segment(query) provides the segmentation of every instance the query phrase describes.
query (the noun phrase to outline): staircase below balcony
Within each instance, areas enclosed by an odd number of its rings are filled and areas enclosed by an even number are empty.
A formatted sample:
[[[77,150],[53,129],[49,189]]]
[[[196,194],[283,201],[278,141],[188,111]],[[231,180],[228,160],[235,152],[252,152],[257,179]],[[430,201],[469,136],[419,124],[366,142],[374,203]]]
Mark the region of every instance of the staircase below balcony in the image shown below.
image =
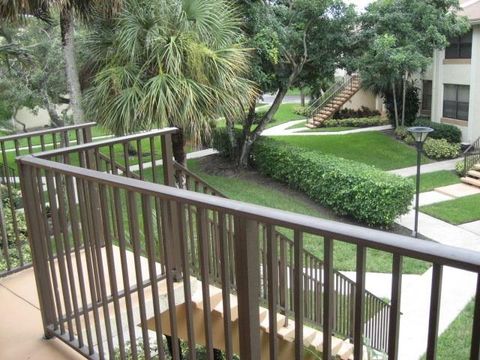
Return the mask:
[[[345,103],[351,99],[361,88],[361,80],[359,76],[354,74],[355,75],[348,75],[343,78],[326,91],[324,95],[311,105],[310,110],[312,118],[307,123],[307,128],[316,128],[321,127],[324,122],[329,119],[345,105]]]
[[[480,188],[480,137],[465,151],[464,156],[464,176],[461,180],[465,183],[469,185],[475,186]]]

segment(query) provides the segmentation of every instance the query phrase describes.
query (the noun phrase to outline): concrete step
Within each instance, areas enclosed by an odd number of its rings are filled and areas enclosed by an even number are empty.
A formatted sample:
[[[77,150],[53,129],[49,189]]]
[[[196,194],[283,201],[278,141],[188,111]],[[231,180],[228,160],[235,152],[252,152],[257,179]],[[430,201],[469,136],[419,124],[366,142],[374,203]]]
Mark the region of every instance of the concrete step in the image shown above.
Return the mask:
[[[480,164],[476,164],[471,168],[474,170],[480,171]]]
[[[475,170],[471,170],[467,172],[468,176],[473,177],[479,179],[480,179],[480,171]]]
[[[480,180],[472,178],[473,177],[465,177],[461,179],[464,183],[478,187],[480,187]]]
[[[212,309],[216,308],[218,304],[222,301],[222,290],[216,287],[212,286],[209,287],[210,308]],[[192,302],[195,306],[197,308],[203,311],[204,305],[203,293],[201,289],[197,290],[192,296]]]

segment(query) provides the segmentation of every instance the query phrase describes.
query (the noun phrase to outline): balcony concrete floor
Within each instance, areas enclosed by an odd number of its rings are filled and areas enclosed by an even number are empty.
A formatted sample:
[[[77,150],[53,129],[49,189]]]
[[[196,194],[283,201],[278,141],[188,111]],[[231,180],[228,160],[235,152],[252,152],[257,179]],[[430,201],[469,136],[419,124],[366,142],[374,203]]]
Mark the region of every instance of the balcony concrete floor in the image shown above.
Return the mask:
[[[0,359],[5,360],[36,360],[85,359],[58,339],[44,340],[42,324],[36,287],[33,271],[33,269],[28,269],[16,274],[0,279]]]

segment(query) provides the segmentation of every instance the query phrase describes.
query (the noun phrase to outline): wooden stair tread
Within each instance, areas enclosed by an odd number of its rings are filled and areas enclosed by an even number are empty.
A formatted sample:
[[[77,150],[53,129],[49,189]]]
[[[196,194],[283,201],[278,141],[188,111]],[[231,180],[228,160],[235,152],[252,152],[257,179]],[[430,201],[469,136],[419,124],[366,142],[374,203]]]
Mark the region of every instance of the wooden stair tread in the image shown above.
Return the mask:
[[[471,177],[465,177],[461,179],[462,181],[463,182],[468,184],[473,185],[477,187],[480,187],[480,181],[479,179],[475,179]]]
[[[210,308],[213,309],[222,301],[222,290],[216,287],[212,286],[209,287]],[[196,308],[201,309],[203,309],[204,302],[202,289],[199,289],[197,292],[192,295],[192,301]]]
[[[480,180],[480,171],[476,170],[469,170],[467,174],[472,177],[479,178]]]

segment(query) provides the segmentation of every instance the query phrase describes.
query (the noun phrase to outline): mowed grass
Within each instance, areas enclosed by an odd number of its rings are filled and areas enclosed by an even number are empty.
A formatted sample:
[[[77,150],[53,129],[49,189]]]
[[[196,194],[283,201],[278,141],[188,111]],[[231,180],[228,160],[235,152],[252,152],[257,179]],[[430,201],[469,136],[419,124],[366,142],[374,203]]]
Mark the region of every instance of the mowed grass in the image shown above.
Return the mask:
[[[416,158],[417,154],[415,149],[381,132],[366,132],[354,134],[334,136],[298,136],[278,137],[277,139],[292,145],[304,148],[307,150],[326,154],[330,154],[371,165],[383,170],[390,170],[404,168],[416,165]],[[424,163],[431,162],[427,159],[423,158]]]
[[[295,109],[300,105],[297,104],[282,104],[270,123],[267,124],[266,128],[270,128],[276,126],[292,121],[305,119],[305,117],[295,113]],[[217,123],[217,127],[226,127],[225,119],[220,119]],[[266,112],[269,107],[267,106],[260,106],[257,112]],[[242,128],[242,124],[236,122],[235,127]]]
[[[424,192],[431,191],[439,187],[441,187],[455,184],[460,183],[460,179],[457,174],[453,171],[445,170],[431,173],[422,174],[420,178],[420,192]],[[416,181],[416,176],[411,176],[412,181]]]
[[[436,360],[461,360],[470,358],[470,350],[472,335],[472,331],[474,311],[474,301],[471,301],[447,329],[438,339],[437,352]],[[425,354],[421,359],[426,359]]]
[[[344,220],[336,217],[334,215],[309,201],[289,191],[282,191],[282,188],[272,187],[271,182],[261,183],[253,179],[209,174],[202,171],[198,160],[190,160],[188,163],[189,169],[199,176],[209,184],[232,199],[311,216],[321,219]],[[337,270],[354,271],[356,267],[356,246],[338,241],[334,242],[334,265]],[[392,256],[384,252],[369,249],[367,256],[367,270],[373,272],[390,273],[392,268]],[[323,260],[323,238],[316,236],[305,234],[304,239],[305,248],[319,258]],[[422,274],[432,265],[409,258],[404,259],[404,272],[410,274]],[[292,239],[292,234],[289,230],[284,233]]]
[[[451,224],[456,225],[472,222],[480,220],[480,194],[477,194],[435,204],[421,207],[420,211]]]

